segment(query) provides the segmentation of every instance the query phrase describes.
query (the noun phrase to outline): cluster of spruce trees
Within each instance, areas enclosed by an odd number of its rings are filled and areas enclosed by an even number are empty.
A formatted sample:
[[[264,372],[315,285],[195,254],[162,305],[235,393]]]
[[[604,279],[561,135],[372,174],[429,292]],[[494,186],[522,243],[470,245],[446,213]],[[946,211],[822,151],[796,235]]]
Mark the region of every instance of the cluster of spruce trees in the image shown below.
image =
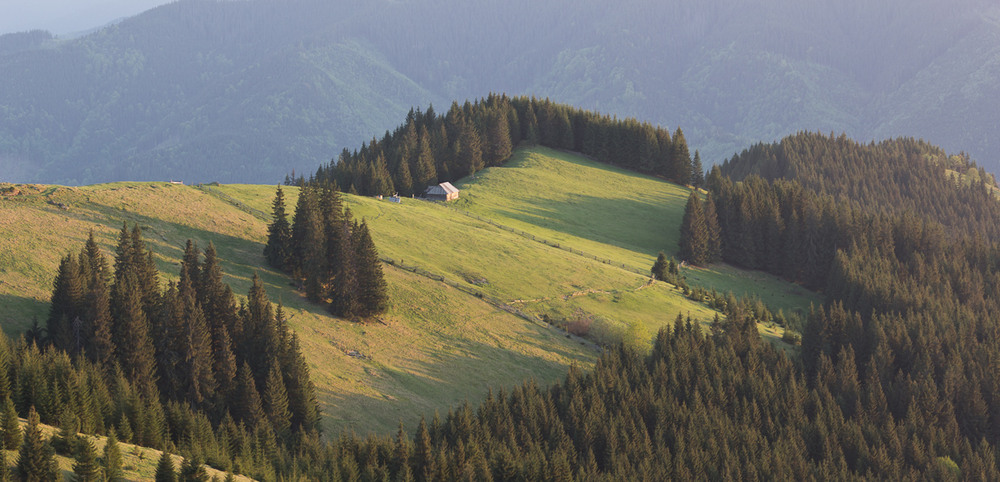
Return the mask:
[[[264,255],[269,265],[288,273],[304,288],[307,298],[315,302],[329,302],[329,310],[335,315],[350,319],[365,318],[377,315],[388,309],[388,291],[377,250],[373,242],[366,221],[358,223],[344,204],[335,184],[325,184],[321,187],[308,185],[301,188],[295,210],[293,223],[288,223],[282,188],[278,186],[273,204],[272,221],[268,228],[268,240],[264,249]]]
[[[704,176],[699,153],[692,160],[683,132],[678,128],[672,135],[668,130],[629,118],[624,120],[533,98],[490,94],[486,99],[462,104],[453,103],[445,115],[438,115],[431,106],[424,112],[411,110],[404,124],[379,139],[373,139],[356,151],[345,149],[338,158],[319,168],[309,182],[334,182],[351,192],[365,195],[420,194],[427,186],[446,181],[454,181],[488,167],[500,165],[510,157],[513,148],[523,143],[579,152],[602,162],[664,177],[678,183],[700,185]],[[304,179],[286,179],[286,183],[305,183]]]
[[[85,433],[105,433],[114,427],[122,439],[155,448],[182,447],[223,468],[238,466],[245,470],[274,470],[260,450],[272,453],[320,430],[320,415],[314,387],[296,335],[288,330],[280,305],[274,310],[259,279],[255,276],[246,301],[237,305],[231,289],[222,280],[223,272],[213,244],[202,253],[189,240],[181,264],[179,281],[161,290],[157,268],[137,226],[130,230],[125,224],[119,236],[113,271],[91,234],[80,254],[63,257],[54,285],[46,335],[16,348],[18,362],[1,370],[14,379],[12,394],[20,414],[34,406],[42,421],[55,424],[70,423]],[[40,352],[34,343],[47,347]]]

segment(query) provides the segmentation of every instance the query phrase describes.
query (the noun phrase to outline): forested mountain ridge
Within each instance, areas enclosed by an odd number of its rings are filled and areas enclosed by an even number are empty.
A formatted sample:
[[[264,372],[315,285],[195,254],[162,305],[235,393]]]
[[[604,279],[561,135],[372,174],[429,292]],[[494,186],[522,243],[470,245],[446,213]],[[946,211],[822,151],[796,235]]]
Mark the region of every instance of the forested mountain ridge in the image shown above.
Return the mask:
[[[651,8],[643,2],[626,2],[609,11],[601,2],[473,4],[451,0],[394,2],[320,2],[316,0],[231,2],[189,0],[166,5],[79,39],[58,40],[39,33],[0,36],[0,64],[5,86],[0,93],[0,164],[6,180],[81,183],[123,179],[197,178],[204,181],[272,181],[294,168],[299,173],[395,126],[408,108],[483,96],[489,91],[538,97],[667,126],[684,125],[689,142],[712,164],[756,141],[774,139],[801,129],[841,132],[860,140],[905,135],[924,138],[953,152],[964,150],[990,168],[1000,157],[989,130],[997,123],[995,58],[1000,58],[996,6],[982,0],[964,0],[956,5],[895,0],[874,6],[867,2],[704,2],[696,7],[668,1]]]

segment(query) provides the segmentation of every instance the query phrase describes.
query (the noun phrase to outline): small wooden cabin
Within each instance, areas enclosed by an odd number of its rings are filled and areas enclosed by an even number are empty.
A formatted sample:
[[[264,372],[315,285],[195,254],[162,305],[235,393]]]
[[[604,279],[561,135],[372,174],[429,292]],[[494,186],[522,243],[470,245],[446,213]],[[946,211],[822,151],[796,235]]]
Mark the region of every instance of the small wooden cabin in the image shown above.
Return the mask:
[[[459,195],[459,190],[453,186],[450,182],[444,182],[437,185],[428,186],[424,193],[424,197],[430,200],[441,201],[450,201],[458,199]]]

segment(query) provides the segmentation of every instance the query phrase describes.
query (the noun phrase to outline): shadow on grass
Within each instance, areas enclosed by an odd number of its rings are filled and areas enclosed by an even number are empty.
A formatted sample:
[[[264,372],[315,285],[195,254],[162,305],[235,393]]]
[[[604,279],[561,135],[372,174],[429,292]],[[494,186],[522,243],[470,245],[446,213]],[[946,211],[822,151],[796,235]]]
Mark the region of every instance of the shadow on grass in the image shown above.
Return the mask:
[[[660,250],[671,252],[676,249],[676,229],[681,224],[682,211],[675,212],[666,210],[652,201],[645,201],[623,198],[606,198],[588,195],[577,194],[564,201],[548,200],[531,206],[533,212],[497,207],[494,212],[503,217],[556,232],[653,256]]]
[[[49,310],[49,303],[32,298],[8,294],[0,294],[0,306],[2,310],[0,314],[0,328],[9,336],[15,337],[30,328],[36,319],[40,326],[44,326]]]
[[[384,391],[393,395],[373,396],[358,394],[337,393],[330,390],[320,390],[320,399],[325,400],[337,409],[334,413],[328,413],[324,422],[327,435],[335,437],[344,431],[365,435],[371,433],[382,436],[394,433],[400,421],[409,433],[414,433],[421,415],[429,422],[437,411],[443,419],[448,410],[459,406],[466,401],[475,406],[484,399],[490,390],[506,392],[528,380],[534,380],[541,388],[562,380],[569,368],[566,364],[476,341],[460,340],[455,343],[453,351],[435,353],[433,361],[416,361],[410,369],[383,365],[377,360],[351,360],[365,365],[366,371],[372,371],[391,387]],[[572,360],[580,360],[580,353],[572,353],[569,348],[546,345],[541,340],[527,343],[549,351],[557,350]]]

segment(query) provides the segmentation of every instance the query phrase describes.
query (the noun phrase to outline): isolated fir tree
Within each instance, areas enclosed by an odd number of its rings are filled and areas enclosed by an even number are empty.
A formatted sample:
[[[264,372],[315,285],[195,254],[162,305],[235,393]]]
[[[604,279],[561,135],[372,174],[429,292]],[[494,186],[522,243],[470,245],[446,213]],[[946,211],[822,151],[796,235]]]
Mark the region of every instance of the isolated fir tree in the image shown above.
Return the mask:
[[[709,260],[709,234],[702,203],[696,191],[692,191],[687,201],[680,231],[679,248],[678,253],[680,258],[697,265],[705,265]]]
[[[154,477],[155,482],[177,482],[177,473],[171,454],[163,450],[157,466]]]
[[[359,315],[363,317],[373,316],[382,313],[388,309],[388,291],[377,250],[371,238],[366,222],[364,221],[352,232],[356,260]]]
[[[272,203],[272,221],[268,226],[268,239],[264,249],[264,255],[268,265],[281,270],[287,269],[292,253],[292,228],[287,218],[284,195],[280,185],[276,189],[275,197]]]
[[[100,466],[97,460],[97,451],[93,443],[89,438],[83,437],[77,443],[75,462],[72,468],[73,472],[72,480],[75,482],[100,482],[104,480],[103,474]]]
[[[16,470],[20,480],[31,481],[55,481],[59,479],[59,472],[54,453],[50,445],[43,439],[39,424],[39,415],[32,405],[27,418],[28,422],[16,465]]]
[[[668,275],[669,264],[665,255],[661,250],[651,269],[652,276],[657,280],[664,281],[667,279]]]

